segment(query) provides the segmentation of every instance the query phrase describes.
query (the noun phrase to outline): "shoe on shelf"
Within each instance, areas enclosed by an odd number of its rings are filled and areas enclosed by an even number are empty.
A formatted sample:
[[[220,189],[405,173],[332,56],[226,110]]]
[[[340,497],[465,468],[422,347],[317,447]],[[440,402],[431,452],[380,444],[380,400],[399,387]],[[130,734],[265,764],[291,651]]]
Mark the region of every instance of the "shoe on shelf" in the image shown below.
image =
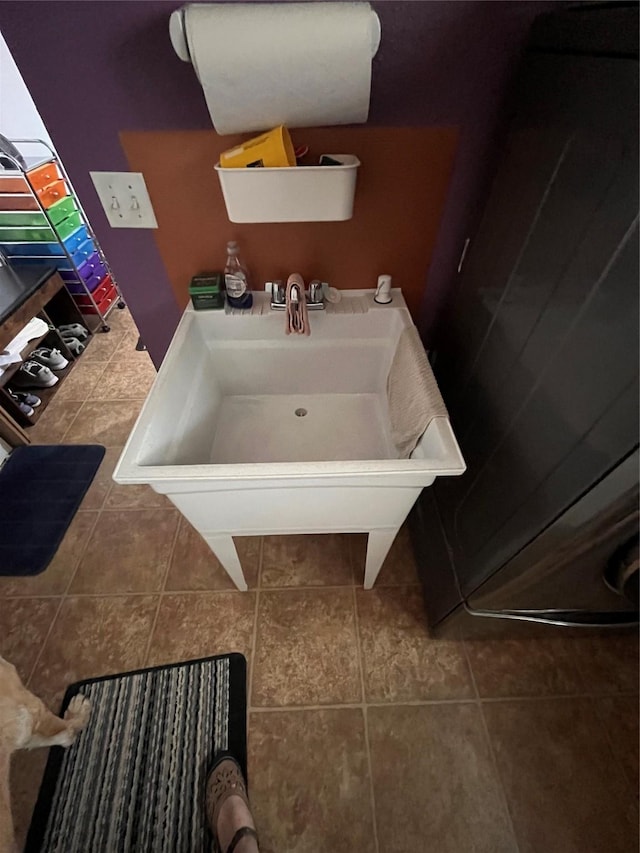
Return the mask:
[[[78,356],[85,350],[85,345],[79,341],[76,337],[65,337],[63,339],[66,346],[69,350],[74,356]]]
[[[52,348],[40,347],[32,352],[29,357],[31,360],[36,361],[52,370],[61,370],[67,367],[69,363],[58,349]]]
[[[86,340],[89,336],[88,330],[80,324],[75,323],[73,324],[68,324],[58,327],[58,331],[63,338],[74,337],[81,341]]]
[[[34,408],[21,400],[20,401],[19,395],[9,389],[8,390],[9,394],[15,402],[22,413],[29,417],[33,416],[34,412]],[[20,395],[21,396],[27,396],[25,395]]]
[[[23,403],[33,408],[36,408],[40,406],[42,401],[37,395],[26,392],[19,392],[12,389],[8,389],[12,397],[18,401]]]
[[[23,388],[42,388],[51,387],[57,383],[59,379],[49,368],[35,361],[29,360],[23,364],[21,368],[15,373],[12,379],[12,383],[17,386]]]

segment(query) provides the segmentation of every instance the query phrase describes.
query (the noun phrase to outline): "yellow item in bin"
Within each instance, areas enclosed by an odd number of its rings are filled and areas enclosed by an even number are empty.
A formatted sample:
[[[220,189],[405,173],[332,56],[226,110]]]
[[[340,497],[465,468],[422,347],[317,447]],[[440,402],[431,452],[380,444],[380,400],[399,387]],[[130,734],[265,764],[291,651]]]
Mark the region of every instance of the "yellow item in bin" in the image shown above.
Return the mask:
[[[288,130],[282,125],[268,132],[253,138],[220,154],[220,167],[225,168],[272,167],[292,167],[296,165],[296,160],[294,150]]]

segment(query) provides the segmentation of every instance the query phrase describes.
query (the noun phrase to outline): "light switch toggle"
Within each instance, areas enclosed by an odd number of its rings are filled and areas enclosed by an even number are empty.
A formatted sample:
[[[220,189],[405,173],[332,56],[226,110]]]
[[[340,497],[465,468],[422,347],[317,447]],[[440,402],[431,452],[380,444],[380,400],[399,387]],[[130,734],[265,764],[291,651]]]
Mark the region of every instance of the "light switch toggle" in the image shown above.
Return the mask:
[[[113,228],[157,228],[157,222],[149,196],[143,174],[138,172],[90,172],[90,176],[93,182],[109,223]]]

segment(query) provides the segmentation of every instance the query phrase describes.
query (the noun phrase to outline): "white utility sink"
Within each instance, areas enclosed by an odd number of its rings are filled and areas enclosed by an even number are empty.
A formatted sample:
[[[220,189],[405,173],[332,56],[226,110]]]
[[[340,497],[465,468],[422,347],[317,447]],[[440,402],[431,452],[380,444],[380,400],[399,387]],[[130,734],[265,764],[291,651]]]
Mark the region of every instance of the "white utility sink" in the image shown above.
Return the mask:
[[[341,303],[310,313],[311,337],[284,335],[284,313],[271,310],[267,294],[255,293],[252,312],[196,311],[187,307],[157,377],[116,468],[113,479],[122,484],[144,483],[167,495],[209,544],[239,589],[247,589],[232,537],[242,535],[342,532],[369,532],[364,586],[370,589],[396,534],[423,487],[432,484],[436,476],[461,474],[466,468],[447,417],[433,418],[410,459],[400,459],[391,441],[386,392],[387,377],[400,334],[412,322],[400,291],[392,290],[393,302],[385,307],[374,303],[372,290],[344,292]]]

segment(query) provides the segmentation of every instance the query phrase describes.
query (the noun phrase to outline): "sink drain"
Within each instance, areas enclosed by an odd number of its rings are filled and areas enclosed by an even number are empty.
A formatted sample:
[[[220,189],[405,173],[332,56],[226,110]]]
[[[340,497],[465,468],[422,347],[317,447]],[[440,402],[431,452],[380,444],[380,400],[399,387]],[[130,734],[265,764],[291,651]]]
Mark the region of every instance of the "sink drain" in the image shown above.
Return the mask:
[[[295,410],[295,415],[298,417],[302,417],[306,416],[308,412],[305,408],[299,408]]]

